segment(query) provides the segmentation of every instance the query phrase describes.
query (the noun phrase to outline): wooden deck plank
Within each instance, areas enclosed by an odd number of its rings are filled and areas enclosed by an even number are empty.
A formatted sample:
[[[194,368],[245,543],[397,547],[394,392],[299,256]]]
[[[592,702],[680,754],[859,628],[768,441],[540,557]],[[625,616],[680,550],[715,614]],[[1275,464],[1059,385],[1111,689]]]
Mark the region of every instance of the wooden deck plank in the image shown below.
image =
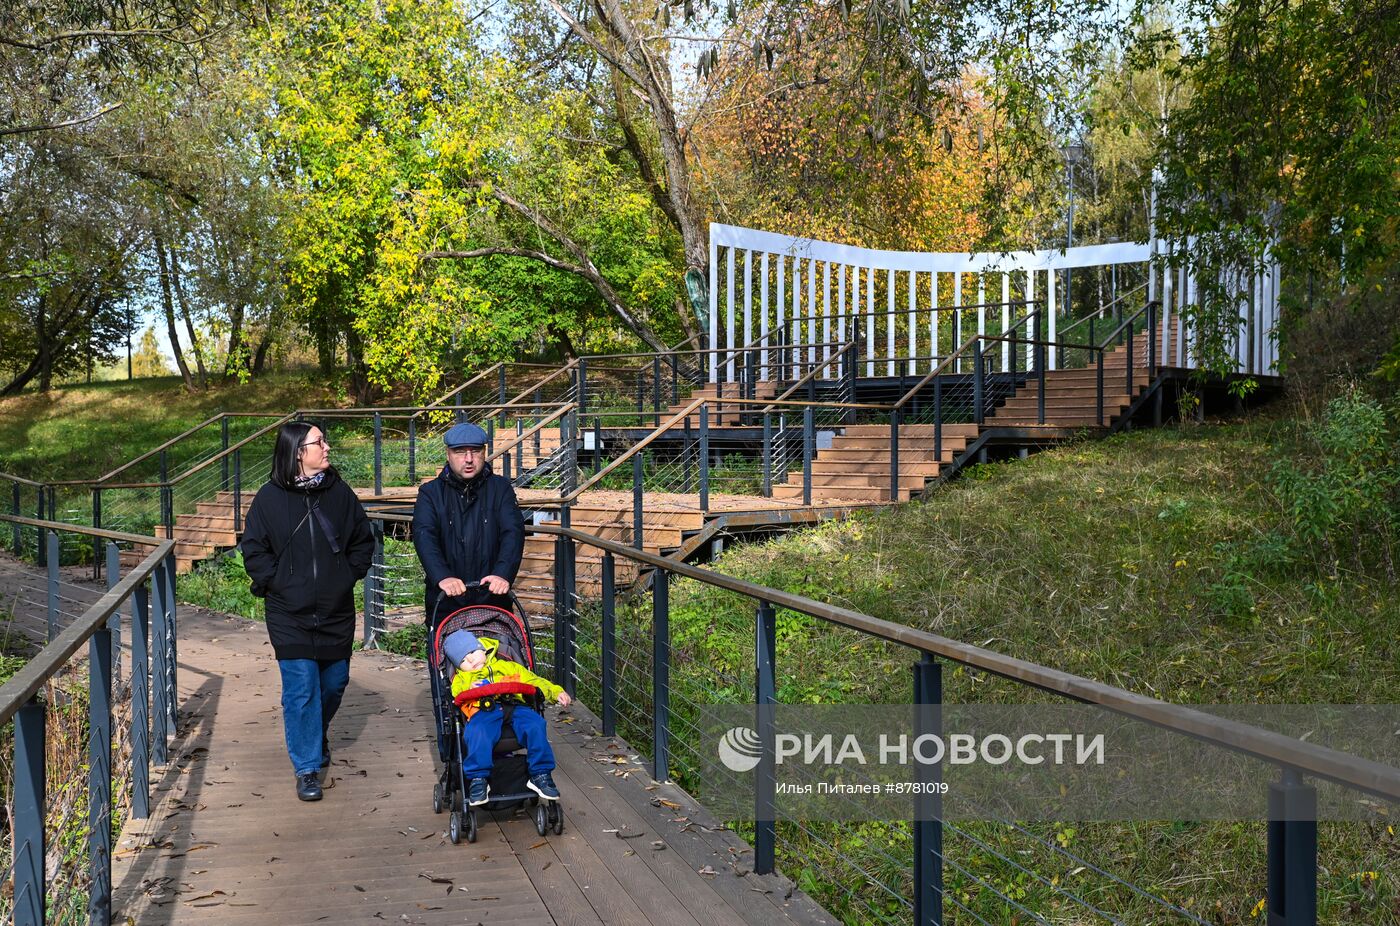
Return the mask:
[[[180,658],[182,730],[172,745],[170,764],[153,772],[153,815],[149,821],[127,821],[113,864],[117,918],[157,926],[199,923],[280,924],[331,922],[462,923],[660,924],[682,926],[806,921],[781,915],[774,904],[736,904],[733,891],[719,890],[679,852],[650,849],[650,839],[671,837],[653,828],[640,849],[605,830],[643,824],[635,808],[612,793],[613,781],[587,756],[590,713],[564,718],[549,711],[564,796],[565,834],[540,838],[527,814],[483,816],[478,843],[451,845],[446,836],[447,816],[432,813],[431,794],[437,767],[428,694],[421,663],[385,654],[359,652],[352,661],[351,683],[332,731],[332,778],[323,802],[299,803],[282,741],[278,674],[262,624],[182,607]]]

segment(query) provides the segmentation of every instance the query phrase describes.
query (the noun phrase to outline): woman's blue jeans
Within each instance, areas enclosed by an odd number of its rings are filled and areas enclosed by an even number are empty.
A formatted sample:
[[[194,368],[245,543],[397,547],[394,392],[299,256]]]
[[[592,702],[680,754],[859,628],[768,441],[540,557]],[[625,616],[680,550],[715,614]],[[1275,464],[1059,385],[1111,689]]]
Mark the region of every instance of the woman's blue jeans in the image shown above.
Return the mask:
[[[329,726],[340,704],[348,682],[349,660],[278,659],[282,685],[282,703],[285,739],[290,760],[297,776],[314,773],[329,764],[329,756],[323,751]]]

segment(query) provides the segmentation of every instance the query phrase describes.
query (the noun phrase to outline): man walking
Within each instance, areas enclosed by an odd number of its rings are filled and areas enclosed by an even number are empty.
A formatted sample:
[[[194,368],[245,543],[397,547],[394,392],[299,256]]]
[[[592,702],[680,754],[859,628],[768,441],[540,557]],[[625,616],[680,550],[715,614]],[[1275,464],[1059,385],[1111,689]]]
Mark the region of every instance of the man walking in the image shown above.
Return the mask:
[[[524,548],[524,523],[510,480],[494,474],[486,459],[486,432],[476,424],[458,423],[444,434],[448,463],[434,480],[419,487],[412,524],[414,545],[425,574],[425,620],[431,632],[442,618],[463,607],[489,603],[510,610],[509,592],[519,570]],[[481,587],[467,588],[469,583],[479,583]]]

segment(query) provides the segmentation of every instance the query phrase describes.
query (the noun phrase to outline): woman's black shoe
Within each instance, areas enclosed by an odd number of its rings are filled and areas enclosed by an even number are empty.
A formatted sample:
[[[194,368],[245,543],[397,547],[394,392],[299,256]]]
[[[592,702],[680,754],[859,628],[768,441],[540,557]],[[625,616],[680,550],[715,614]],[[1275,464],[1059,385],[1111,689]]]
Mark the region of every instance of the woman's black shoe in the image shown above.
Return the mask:
[[[303,801],[318,801],[322,799],[323,793],[319,780],[319,773],[315,772],[297,776],[297,785],[296,789],[298,798]]]

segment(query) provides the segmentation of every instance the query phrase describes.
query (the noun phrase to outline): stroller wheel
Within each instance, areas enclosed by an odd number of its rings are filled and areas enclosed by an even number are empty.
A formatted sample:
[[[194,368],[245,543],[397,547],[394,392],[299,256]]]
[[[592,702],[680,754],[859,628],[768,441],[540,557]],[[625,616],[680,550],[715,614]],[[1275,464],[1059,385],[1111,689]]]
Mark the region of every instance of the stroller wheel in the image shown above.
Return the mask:
[[[454,846],[460,842],[462,827],[462,812],[458,811],[453,811],[450,817],[449,828],[449,840]]]
[[[549,828],[548,816],[546,808],[542,802],[535,806],[534,818],[537,831],[540,836],[544,836]]]
[[[442,782],[438,782],[434,787],[433,794],[433,809],[434,813],[439,814],[443,812],[444,806],[443,794],[444,790]]]
[[[475,810],[467,810],[466,815],[467,820],[466,827],[466,835],[468,843],[475,843],[478,835],[478,830],[477,815]]]
[[[564,828],[563,821],[562,811],[556,802],[551,802],[549,806],[549,815],[552,832],[557,835],[562,834]]]

